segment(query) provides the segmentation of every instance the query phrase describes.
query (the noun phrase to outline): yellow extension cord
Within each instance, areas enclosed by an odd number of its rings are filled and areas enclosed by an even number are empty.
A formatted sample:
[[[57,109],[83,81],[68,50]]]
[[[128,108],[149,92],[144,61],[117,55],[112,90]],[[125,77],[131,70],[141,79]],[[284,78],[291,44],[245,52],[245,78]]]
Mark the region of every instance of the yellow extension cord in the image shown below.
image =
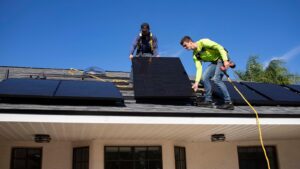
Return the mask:
[[[227,77],[228,81],[232,84],[234,88],[240,95],[243,99],[254,112],[256,116],[256,121],[258,128],[259,133],[259,137],[262,149],[263,149],[264,155],[267,163],[268,169],[271,169],[269,161],[265,148],[263,141],[261,127],[259,119],[258,113],[255,109],[245,97],[239,90],[233,82],[226,73],[225,74]]]

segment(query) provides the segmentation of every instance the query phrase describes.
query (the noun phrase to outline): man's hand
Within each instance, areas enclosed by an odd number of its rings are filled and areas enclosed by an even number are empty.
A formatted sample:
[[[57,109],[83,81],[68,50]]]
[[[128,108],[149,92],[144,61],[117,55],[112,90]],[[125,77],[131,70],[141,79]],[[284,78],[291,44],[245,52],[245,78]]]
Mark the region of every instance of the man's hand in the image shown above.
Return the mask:
[[[195,82],[192,87],[195,93],[196,91],[197,93],[199,82]]]
[[[229,68],[230,64],[230,62],[228,61],[224,61],[224,63],[223,63],[226,70]]]
[[[134,55],[130,54],[129,59],[132,60],[133,56]]]

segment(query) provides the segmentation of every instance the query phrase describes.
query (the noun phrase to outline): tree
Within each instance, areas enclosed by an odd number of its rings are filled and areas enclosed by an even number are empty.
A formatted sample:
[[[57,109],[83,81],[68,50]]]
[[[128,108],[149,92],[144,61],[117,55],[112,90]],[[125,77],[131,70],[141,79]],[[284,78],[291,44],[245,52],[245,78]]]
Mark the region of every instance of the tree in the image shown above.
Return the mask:
[[[244,71],[237,71],[238,76],[239,75],[240,79],[245,81],[260,82],[270,83],[281,84],[290,84],[293,82],[295,75],[292,74],[288,72],[287,68],[284,67],[284,62],[281,60],[272,60],[264,69],[262,64],[258,62],[258,56],[250,56],[247,62],[246,70]]]
[[[265,77],[265,82],[279,84],[291,84],[292,82],[291,75],[288,71],[283,65],[284,62],[281,60],[272,60],[269,64],[267,68],[266,68],[264,73],[266,78]]]
[[[256,60],[258,60],[258,56],[250,56],[247,62],[246,69],[246,71],[237,71],[237,73],[242,80],[249,81],[256,81],[254,82],[262,81],[264,71],[263,68],[262,64],[261,64]]]

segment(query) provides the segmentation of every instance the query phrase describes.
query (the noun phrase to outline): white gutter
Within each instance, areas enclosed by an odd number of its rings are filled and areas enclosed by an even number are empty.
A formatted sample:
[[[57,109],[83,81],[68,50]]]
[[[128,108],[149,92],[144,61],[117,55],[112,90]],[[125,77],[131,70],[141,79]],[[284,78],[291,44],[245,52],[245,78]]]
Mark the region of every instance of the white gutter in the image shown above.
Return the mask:
[[[105,124],[171,124],[194,125],[203,125],[201,124],[210,125],[256,125],[256,118],[250,118],[218,117],[155,117],[127,116],[93,116],[89,115],[84,116],[80,115],[50,115],[16,114],[0,114],[0,122],[30,122],[53,123],[72,123]],[[260,118],[261,125],[300,125],[300,118]]]

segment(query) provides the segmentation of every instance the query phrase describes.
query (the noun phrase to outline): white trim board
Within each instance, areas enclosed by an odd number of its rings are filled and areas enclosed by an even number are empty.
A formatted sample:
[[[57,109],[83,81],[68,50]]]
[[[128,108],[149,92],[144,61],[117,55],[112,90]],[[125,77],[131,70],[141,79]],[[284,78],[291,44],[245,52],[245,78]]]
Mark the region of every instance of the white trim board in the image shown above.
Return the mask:
[[[236,118],[232,117],[228,118],[222,117],[151,117],[129,116],[97,116],[67,115],[38,115],[26,114],[28,115],[20,114],[0,114],[0,122],[33,122],[56,123],[77,123],[100,124],[171,124],[194,125],[199,125],[203,124],[214,125],[256,125],[256,118]],[[260,118],[260,123],[263,125],[300,125],[300,118]]]

